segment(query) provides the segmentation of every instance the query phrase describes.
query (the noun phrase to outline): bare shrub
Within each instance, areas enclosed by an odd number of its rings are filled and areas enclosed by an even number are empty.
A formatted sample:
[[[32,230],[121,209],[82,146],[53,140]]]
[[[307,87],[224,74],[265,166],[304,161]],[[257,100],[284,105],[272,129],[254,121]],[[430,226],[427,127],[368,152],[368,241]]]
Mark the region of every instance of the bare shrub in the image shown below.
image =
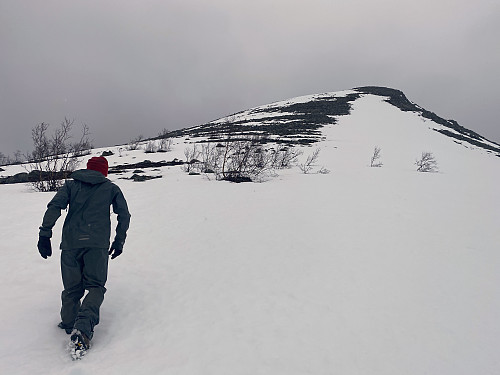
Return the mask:
[[[377,146],[375,146],[373,154],[371,158],[371,159],[370,167],[380,167],[384,164],[379,161],[381,157],[381,148],[380,148]]]
[[[319,156],[320,150],[319,148],[318,148],[314,150],[312,154],[308,156],[304,162],[298,165],[300,170],[305,174],[307,174],[311,172],[314,166],[317,161]]]
[[[170,131],[165,128],[163,128],[158,134],[158,138],[169,138]]]
[[[32,137],[34,148],[33,152],[27,156],[30,163],[26,168],[33,177],[32,185],[35,190],[40,191],[57,191],[62,184],[62,180],[75,170],[79,163],[78,157],[86,153],[90,152],[91,144],[89,138],[89,128],[85,124],[83,127],[82,135],[79,141],[75,143],[70,143],[72,128],[75,120],[69,120],[65,118],[60,127],[49,137],[46,132],[50,124],[42,123],[32,128]]]
[[[302,151],[295,148],[291,146],[287,147],[281,147],[277,150],[272,149],[273,157],[272,163],[274,168],[278,169],[282,169],[289,168],[295,163],[296,163],[298,159],[303,153]]]
[[[201,162],[201,166],[200,173],[206,173],[215,174],[216,178],[220,176],[219,171],[220,173],[222,160],[221,155],[223,146],[220,144],[209,143],[201,145],[201,152],[199,156]]]
[[[146,145],[145,149],[145,153],[153,153],[157,152],[158,149],[156,145],[155,141],[150,140]]]
[[[324,167],[321,167],[318,171],[319,174],[329,174],[330,172],[330,170]]]
[[[223,179],[236,180],[246,177],[251,179],[251,176],[257,176],[262,169],[263,161],[261,156],[262,148],[249,141],[234,141],[232,142],[227,142],[225,146],[222,170]]]
[[[16,150],[14,153],[14,156],[12,160],[11,161],[12,164],[21,164],[23,161],[23,156],[21,151],[20,150]]]
[[[186,172],[190,173],[197,172],[214,174],[217,180],[226,180],[235,182],[254,181],[260,180],[273,173],[273,169],[277,169],[276,156],[276,150],[264,147],[262,140],[259,136],[255,136],[250,139],[243,139],[227,138],[225,142],[215,143],[207,143],[202,145],[201,149],[195,144],[185,150],[185,155],[188,162],[183,168]]]
[[[160,152],[167,152],[171,151],[172,147],[173,141],[169,134],[171,133],[166,129],[164,129],[158,134],[159,143],[157,151]]]
[[[80,138],[78,142],[76,142],[71,145],[74,158],[75,157],[79,157],[87,155],[89,155],[93,147],[91,142],[89,138],[90,132],[89,128],[86,124],[82,124],[82,133]]]
[[[17,149],[13,155],[13,157],[9,155],[6,155],[0,152],[0,166],[14,165],[21,164],[25,161],[27,157],[23,155],[21,151]]]
[[[254,181],[260,181],[275,174],[277,170],[289,168],[296,163],[302,151],[292,146],[274,145],[268,145],[269,140],[259,134],[251,137],[228,135],[225,140],[217,143],[209,142],[200,145],[194,144],[186,148],[185,153],[187,163],[181,168],[187,173],[198,173],[213,174],[217,180],[226,180],[235,182]],[[318,148],[306,163],[310,166],[316,162],[319,152]],[[329,173],[329,171],[323,168],[320,173]]]
[[[130,140],[126,147],[126,148],[128,151],[132,151],[140,149],[140,144],[143,140],[144,139],[143,135],[140,135],[134,139]]]
[[[183,171],[187,172],[188,173],[193,173],[195,164],[199,162],[198,157],[199,159],[200,152],[199,148],[197,144],[193,144],[191,147],[187,147],[184,151],[185,159],[186,157],[186,162],[182,167]]]
[[[157,152],[168,152],[172,150],[172,148],[173,140],[170,138],[161,138],[159,144]]]
[[[417,160],[415,164],[417,165],[417,171],[422,172],[435,172],[438,170],[437,163],[432,153],[428,152],[423,152],[420,159]]]

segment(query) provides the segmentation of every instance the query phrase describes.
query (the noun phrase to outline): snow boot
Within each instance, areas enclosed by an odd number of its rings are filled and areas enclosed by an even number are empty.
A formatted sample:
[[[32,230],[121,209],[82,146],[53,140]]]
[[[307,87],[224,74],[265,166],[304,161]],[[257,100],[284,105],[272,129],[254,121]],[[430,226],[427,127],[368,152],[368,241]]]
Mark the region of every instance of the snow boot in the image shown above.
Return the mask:
[[[69,348],[70,348],[70,353],[73,360],[77,360],[82,358],[90,347],[90,340],[85,334],[75,328],[71,333]]]
[[[64,324],[62,323],[64,322],[60,322],[58,325],[58,327],[65,330],[66,334],[71,334],[73,330],[73,326],[68,326]]]

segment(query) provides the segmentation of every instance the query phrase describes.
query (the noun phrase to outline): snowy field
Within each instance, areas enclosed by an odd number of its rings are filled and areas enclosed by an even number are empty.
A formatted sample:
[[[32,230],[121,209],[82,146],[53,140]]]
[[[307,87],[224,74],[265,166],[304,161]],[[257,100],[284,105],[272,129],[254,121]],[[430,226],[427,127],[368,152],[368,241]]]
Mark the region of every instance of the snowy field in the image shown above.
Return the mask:
[[[38,230],[46,205],[54,193],[36,193],[26,185],[0,185],[1,229],[0,262],[0,374],[96,374],[257,375],[340,374],[421,375],[500,374],[500,323],[500,208],[499,204],[500,158],[481,150],[467,148],[430,129],[433,124],[412,113],[404,113],[370,94],[354,102],[352,115],[340,118],[339,124],[325,128],[318,165],[331,171],[327,174],[303,174],[296,166],[262,183],[233,184],[185,174],[178,166],[144,171],[149,175],[162,174],[163,178],[138,183],[110,174],[126,196],[133,217],[123,255],[110,262],[108,288],[91,350],[82,361],[72,361],[66,351],[68,336],[58,328],[61,287],[58,244],[64,215],[58,220],[52,241],[54,256],[44,261],[37,252]],[[109,156],[110,165],[184,158],[185,143],[179,138],[169,154],[147,154],[140,150]],[[438,173],[418,173],[414,164],[424,150],[433,153],[440,167]],[[381,168],[368,167],[375,145],[382,149]],[[305,147],[303,159],[314,150]],[[2,174],[15,174],[14,166]]]

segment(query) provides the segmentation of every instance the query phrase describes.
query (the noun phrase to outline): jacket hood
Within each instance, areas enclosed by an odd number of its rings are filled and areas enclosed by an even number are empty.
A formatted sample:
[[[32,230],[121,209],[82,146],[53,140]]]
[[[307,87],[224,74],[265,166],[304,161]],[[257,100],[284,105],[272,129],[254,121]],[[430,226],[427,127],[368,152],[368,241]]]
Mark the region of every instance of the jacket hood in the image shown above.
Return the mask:
[[[76,171],[70,175],[70,178],[86,183],[94,185],[103,183],[109,180],[100,172],[92,170],[85,169],[81,169]]]

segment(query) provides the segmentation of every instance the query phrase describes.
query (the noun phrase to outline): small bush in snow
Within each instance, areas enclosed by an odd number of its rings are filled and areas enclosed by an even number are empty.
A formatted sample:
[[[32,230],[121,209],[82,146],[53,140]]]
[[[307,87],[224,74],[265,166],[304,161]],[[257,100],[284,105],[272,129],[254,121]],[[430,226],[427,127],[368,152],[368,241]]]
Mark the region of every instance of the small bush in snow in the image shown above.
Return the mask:
[[[308,156],[306,160],[298,165],[300,170],[305,174],[307,174],[311,172],[313,168],[315,163],[316,163],[319,156],[320,150],[318,147],[312,154]]]
[[[157,150],[157,152],[167,152],[171,151],[172,145],[173,142],[171,137],[169,136],[170,132],[168,130],[164,129],[158,134],[159,144]]]
[[[10,161],[8,156],[5,156],[1,151],[0,154],[0,166],[3,166],[8,165],[8,164]]]
[[[330,172],[330,170],[324,167],[323,167],[319,169],[318,172],[320,174],[329,174]]]
[[[0,164],[1,166],[14,165],[22,164],[25,160],[26,158],[22,153],[20,150],[16,150],[13,157],[9,155],[5,156],[4,154],[0,152]]]
[[[146,145],[145,149],[145,153],[153,153],[157,152],[157,147],[155,141],[150,140]]]
[[[192,174],[193,173],[199,173],[198,169],[199,167],[199,162],[197,159],[199,158],[200,152],[199,148],[197,144],[193,144],[192,147],[189,147],[185,149],[184,154],[186,159],[186,163],[181,167],[184,172]]]
[[[189,147],[185,150],[185,154],[187,162],[183,167],[184,172],[192,173],[207,173],[214,174],[217,180],[226,180],[236,182],[243,182],[260,180],[273,174],[275,170],[279,169],[288,168],[294,163],[301,152],[292,147],[265,147],[261,136],[255,136],[249,139],[243,138],[235,140],[234,135],[231,139],[228,137],[225,142],[213,143],[205,143],[200,146],[196,144]]]
[[[79,163],[78,157],[89,153],[92,147],[89,138],[89,129],[87,125],[83,125],[82,135],[79,141],[75,143],[70,143],[71,136],[71,132],[74,121],[66,119],[61,123],[60,128],[56,129],[50,138],[47,134],[47,130],[50,124],[42,123],[35,126],[32,130],[32,138],[34,146],[34,151],[26,157],[31,162],[26,168],[32,178],[32,185],[35,190],[45,192],[58,190],[63,184],[62,180],[66,178],[75,170]]]
[[[162,138],[161,140],[160,138],[159,145],[157,151],[158,152],[167,152],[171,151],[172,147],[173,140],[170,138]]]
[[[298,157],[302,155],[303,152],[293,147],[281,147],[277,150],[273,149],[269,150],[273,153],[273,157],[272,164],[273,162],[273,167],[277,169],[281,169],[290,168],[293,164],[297,162]]]
[[[417,169],[417,171],[422,172],[436,172],[438,168],[437,167],[437,162],[434,157],[432,153],[428,152],[423,152],[420,159],[416,161]]]
[[[381,150],[377,145],[374,149],[373,156],[372,154],[371,160],[370,167],[380,167],[384,164],[379,161],[379,160],[381,156]]]
[[[222,147],[218,147],[217,153],[221,159],[212,167],[219,167],[215,170],[219,175],[219,179],[237,182],[261,179],[267,172],[272,171],[272,154],[267,150],[263,146],[260,142],[260,138],[257,136],[249,140],[242,139],[240,140],[229,140],[223,143]]]
[[[126,148],[127,148],[128,151],[131,151],[140,149],[140,144],[142,141],[144,137],[141,135],[139,135],[139,136],[132,140],[130,140]]]

